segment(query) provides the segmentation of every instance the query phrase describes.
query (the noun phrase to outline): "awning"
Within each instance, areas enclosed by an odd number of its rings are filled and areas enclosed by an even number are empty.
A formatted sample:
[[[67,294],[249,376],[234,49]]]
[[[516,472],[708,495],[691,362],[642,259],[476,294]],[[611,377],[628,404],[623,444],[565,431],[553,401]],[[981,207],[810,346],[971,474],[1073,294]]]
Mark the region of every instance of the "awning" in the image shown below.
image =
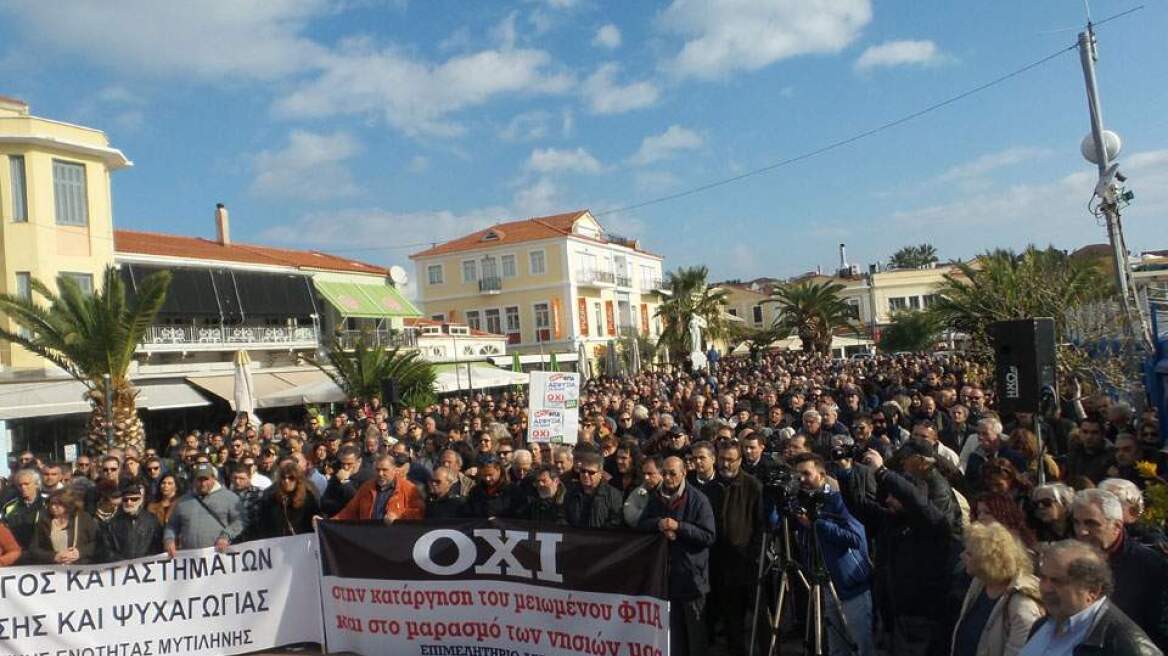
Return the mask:
[[[308,317],[316,312],[309,277],[297,274],[271,273],[212,268],[188,268],[135,264],[122,264],[121,274],[127,285],[128,296],[133,297],[139,284],[148,276],[156,272],[166,270],[171,272],[171,282],[163,305],[159,312],[160,317],[188,319],[195,318],[225,319],[231,321],[255,318],[271,318]]]
[[[212,403],[188,383],[180,381],[147,381],[134,382],[140,391],[137,401],[138,408],[155,411],[173,409],[208,406]]]
[[[503,369],[484,362],[474,362],[457,364],[441,364],[435,366],[436,374],[435,390],[440,393],[451,392],[462,390],[490,388],[517,385],[525,385],[529,383],[529,375],[525,373],[517,373],[507,369]]]
[[[87,413],[91,411],[91,405],[83,398],[86,388],[80,381],[69,380],[0,384],[0,420]]]
[[[392,286],[344,282],[315,280],[314,284],[323,297],[344,317],[361,318],[420,317],[421,313]]]
[[[253,373],[256,408],[286,407],[312,403],[343,401],[344,396],[325,374],[317,370],[272,373]],[[234,392],[235,378],[234,373],[210,376],[187,377],[189,382],[227,401],[234,411]]]
[[[552,353],[547,353],[543,354],[531,354],[519,355],[520,365],[537,364],[541,363],[550,364]],[[513,367],[514,355],[502,355],[500,356],[491,356],[489,359],[496,365],[509,370]],[[578,361],[579,356],[578,352],[556,352],[555,355],[557,362],[561,363]]]

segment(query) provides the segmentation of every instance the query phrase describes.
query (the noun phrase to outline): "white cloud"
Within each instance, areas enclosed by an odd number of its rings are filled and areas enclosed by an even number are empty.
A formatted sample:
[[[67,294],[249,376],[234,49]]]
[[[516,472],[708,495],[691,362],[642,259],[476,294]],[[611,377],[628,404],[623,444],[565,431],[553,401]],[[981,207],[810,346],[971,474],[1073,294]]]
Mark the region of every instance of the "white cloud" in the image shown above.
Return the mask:
[[[1047,155],[1049,151],[1040,148],[1020,147],[1014,147],[1001,151],[980,156],[968,162],[952,167],[941,174],[936,180],[943,182],[961,182],[981,177],[995,170],[1011,166]]]
[[[234,0],[216,0],[209,2],[157,2],[153,0],[128,0],[114,3],[84,2],[71,4],[66,12],[52,2],[7,3],[5,11],[11,15],[26,40],[40,49],[51,49],[76,54],[88,60],[136,75],[175,76],[191,75],[213,80],[225,76],[272,80],[311,69],[326,50],[300,34],[309,20],[330,10],[327,0],[270,0],[245,4]]]
[[[622,86],[614,79],[620,70],[620,65],[610,62],[602,65],[584,81],[581,88],[592,112],[596,114],[616,114],[644,108],[655,104],[659,97],[659,89],[652,83],[647,81],[633,82]]]
[[[454,136],[463,133],[463,126],[449,119],[449,115],[463,109],[484,104],[499,95],[558,93],[565,91],[570,84],[569,76],[550,71],[551,57],[544,51],[528,49],[486,50],[454,57],[439,63],[420,60],[395,49],[374,50],[362,43],[353,43],[339,53],[325,58],[321,75],[277,101],[273,109],[278,116],[293,118],[320,118],[346,114],[382,114],[388,123],[410,135]]]
[[[359,190],[344,162],[362,151],[359,143],[348,133],[317,134],[300,130],[292,130],[287,146],[278,151],[262,151],[254,157],[255,178],[250,190],[260,196],[318,201],[356,195]]]
[[[562,112],[561,119],[561,136],[566,139],[572,136],[574,125],[574,114],[572,110],[566,107]]]
[[[853,42],[872,18],[872,8],[869,0],[775,0],[768,2],[753,0],[674,0],[659,18],[664,30],[684,36],[686,41],[680,52],[663,66],[681,77],[719,78],[739,70],[756,70],[781,60],[801,55],[838,52]]]
[[[495,26],[491,31],[492,38],[497,41],[502,49],[510,49],[514,47],[517,33],[516,28],[517,12],[513,11]]]
[[[565,210],[560,190],[555,183],[546,177],[541,177],[534,183],[518,190],[513,197],[511,215],[516,218],[546,215]]]
[[[670,126],[665,132],[659,135],[645,137],[636,153],[630,157],[630,162],[635,165],[641,166],[669,158],[676,152],[680,150],[691,150],[701,147],[704,141],[701,135],[676,124]]]
[[[881,67],[892,67],[909,65],[926,66],[942,63],[946,58],[940,51],[934,42],[929,40],[900,40],[886,42],[866,49],[857,60],[855,66],[856,70],[864,72]]]
[[[580,147],[573,150],[563,150],[552,148],[533,150],[525,166],[527,170],[542,173],[574,172],[579,173],[599,173],[604,169],[599,161],[584,148]]]
[[[619,28],[615,25],[610,23],[599,28],[591,43],[595,46],[611,49],[615,49],[621,46],[622,40],[622,36]]]
[[[552,117],[547,111],[535,110],[515,115],[499,133],[499,137],[507,141],[531,141],[544,138],[549,132],[549,124]]]

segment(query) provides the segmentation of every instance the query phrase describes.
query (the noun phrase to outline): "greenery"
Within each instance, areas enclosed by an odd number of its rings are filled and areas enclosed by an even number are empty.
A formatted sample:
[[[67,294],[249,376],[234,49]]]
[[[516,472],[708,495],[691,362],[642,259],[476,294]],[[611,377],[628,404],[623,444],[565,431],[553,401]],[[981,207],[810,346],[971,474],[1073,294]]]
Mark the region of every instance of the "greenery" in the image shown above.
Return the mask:
[[[908,310],[895,313],[889,326],[883,329],[878,346],[884,352],[898,352],[903,351],[918,352],[932,350],[944,326],[932,312]]]
[[[730,332],[729,346],[731,351],[735,350],[740,344],[746,344],[752,360],[758,361],[760,355],[774,342],[785,338],[790,333],[775,325],[765,328],[759,328],[742,325],[735,325]]]
[[[889,260],[889,267],[904,269],[921,268],[929,266],[938,262],[937,250],[933,246],[927,243],[923,243],[915,246],[905,246],[894,253]]]
[[[804,352],[830,355],[832,339],[836,329],[851,326],[855,315],[852,307],[841,298],[840,293],[844,288],[844,284],[805,282],[777,287],[770,301],[779,304],[779,317],[774,326],[781,339],[793,333],[799,336]]]
[[[641,370],[649,369],[655,360],[659,343],[650,337],[642,334],[635,328],[625,328],[616,343],[617,351],[626,371],[633,372],[633,345],[636,344],[640,360]]]
[[[725,337],[728,333],[728,324],[725,315],[728,293],[724,290],[710,289],[707,284],[708,270],[706,266],[680,268],[675,272],[668,273],[666,281],[671,297],[658,306],[656,315],[662,319],[663,326],[659,341],[674,357],[674,361],[682,361],[691,351],[690,323],[695,315],[705,323],[701,333],[705,340],[710,341]]]
[[[129,371],[138,345],[142,343],[164,302],[172,275],[167,270],[150,275],[138,287],[132,301],[128,301],[125,286],[117,270],[109,266],[104,272],[102,284],[93,294],[84,293],[73,278],[61,277],[58,281],[59,295],[38,279],[31,280],[31,290],[48,304],[8,294],[0,295],[0,311],[20,328],[14,332],[0,327],[0,337],[50,361],[84,384],[92,407],[87,446],[90,451],[105,450],[107,441],[107,426],[112,422],[114,445],[120,447],[134,446],[140,449],[144,446],[145,434],[136,406],[137,389],[130,382]],[[106,391],[103,378],[110,376],[112,418],[105,416]]]
[[[335,338],[327,350],[323,361],[315,359],[309,361],[333,380],[349,398],[364,399],[381,396],[383,384],[391,380],[396,382],[400,405],[422,410],[436,400],[434,389],[436,374],[431,363],[422,358],[418,351],[367,346],[364,338],[358,338],[351,349],[347,349]],[[388,407],[389,399],[381,399]]]

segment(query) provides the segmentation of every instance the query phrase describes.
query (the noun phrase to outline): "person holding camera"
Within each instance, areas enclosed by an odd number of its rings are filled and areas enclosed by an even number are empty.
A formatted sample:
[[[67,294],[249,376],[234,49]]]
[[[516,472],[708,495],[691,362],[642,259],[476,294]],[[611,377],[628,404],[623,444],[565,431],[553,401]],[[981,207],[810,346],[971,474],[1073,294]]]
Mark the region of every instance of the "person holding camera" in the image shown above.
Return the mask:
[[[863,656],[874,656],[876,652],[873,636],[873,607],[871,591],[871,567],[869,562],[867,538],[864,527],[848,510],[840,493],[829,485],[825,460],[817,454],[805,453],[794,457],[789,463],[798,476],[800,489],[798,497],[801,512],[794,516],[796,535],[807,571],[812,572],[821,567],[825,567],[840,601],[840,608],[836,610],[825,590],[826,602],[825,630],[831,655],[856,654]],[[856,646],[852,651],[849,641]]]

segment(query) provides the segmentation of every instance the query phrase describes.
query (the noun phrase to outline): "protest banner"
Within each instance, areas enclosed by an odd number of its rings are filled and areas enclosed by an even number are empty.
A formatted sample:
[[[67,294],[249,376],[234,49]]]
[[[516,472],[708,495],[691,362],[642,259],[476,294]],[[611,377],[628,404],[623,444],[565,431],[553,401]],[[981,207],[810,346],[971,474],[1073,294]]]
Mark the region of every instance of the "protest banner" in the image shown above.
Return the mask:
[[[170,654],[221,656],[244,653],[295,643],[322,641],[315,536],[302,536],[247,542],[221,554],[211,548],[179,552],[173,560],[164,555],[100,565],[9,567],[0,570],[0,655],[150,656]]]
[[[532,371],[530,375],[529,387],[528,428],[529,440],[538,443],[575,444],[578,436],[579,414],[580,374],[571,372]]]
[[[667,542],[660,533],[586,530],[498,518],[417,522],[323,522],[318,526],[322,569],[321,588],[327,652],[349,651],[367,656],[383,654],[428,656],[442,654],[658,656],[668,653]]]

